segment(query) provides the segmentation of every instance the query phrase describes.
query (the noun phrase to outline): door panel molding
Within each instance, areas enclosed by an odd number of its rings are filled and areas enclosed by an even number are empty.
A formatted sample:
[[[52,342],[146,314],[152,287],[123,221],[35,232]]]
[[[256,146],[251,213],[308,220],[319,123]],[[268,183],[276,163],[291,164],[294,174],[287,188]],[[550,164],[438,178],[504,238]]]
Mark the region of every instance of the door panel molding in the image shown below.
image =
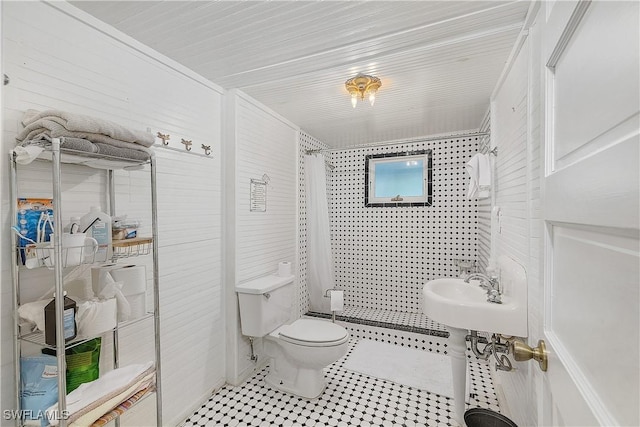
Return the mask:
[[[553,421],[553,425],[591,426],[596,425],[615,425],[615,422],[600,399],[594,393],[583,372],[575,365],[570,353],[564,347],[561,340],[551,331],[545,330],[546,342],[555,350],[548,355],[548,374],[545,378],[552,390],[563,390],[563,393],[552,393],[553,402],[557,408],[568,407],[573,408],[570,417],[566,417],[566,413],[561,410],[559,411],[562,416],[562,422]],[[560,369],[561,365],[567,369]]]
[[[546,221],[588,224],[595,226],[632,230],[637,229],[640,222],[640,208],[637,202],[637,196],[640,192],[640,172],[638,168],[638,158],[640,158],[640,147],[638,134],[603,151],[599,151],[577,163],[558,171],[547,177],[544,205]]]
[[[549,368],[542,381],[540,418],[555,425],[640,425],[637,403],[640,398],[640,338],[638,332],[640,314],[637,303],[640,296],[640,92],[639,4],[635,2],[584,2],[555,2],[544,27],[543,63],[545,76],[544,103],[545,170],[541,191],[542,218],[544,222],[544,313],[543,328],[549,354]]]
[[[547,61],[546,66],[553,71],[569,43],[573,37],[576,30],[583,18],[587,10],[591,4],[591,0],[583,0],[578,2],[557,42]]]
[[[549,350],[549,366],[545,379],[551,401],[545,401],[545,405],[553,404],[542,417],[552,417],[554,425],[633,425],[639,390],[632,384],[639,375],[637,363],[639,343],[636,331],[640,316],[638,312],[638,288],[634,281],[640,274],[640,233],[636,229],[631,235],[621,230],[548,222],[544,235],[545,261],[544,334]],[[568,251],[562,239],[567,239],[575,243],[587,245],[603,254],[600,264],[579,264],[582,254],[579,250]],[[626,272],[613,283],[602,280],[618,271]],[[602,284],[603,295],[598,294],[598,283]],[[608,300],[604,292],[612,292],[612,297]],[[573,261],[566,259],[566,253],[574,257]],[[565,269],[564,273],[558,274],[558,269]],[[590,288],[584,283],[592,280]],[[594,261],[592,256],[584,261]],[[574,320],[581,324],[571,325]]]

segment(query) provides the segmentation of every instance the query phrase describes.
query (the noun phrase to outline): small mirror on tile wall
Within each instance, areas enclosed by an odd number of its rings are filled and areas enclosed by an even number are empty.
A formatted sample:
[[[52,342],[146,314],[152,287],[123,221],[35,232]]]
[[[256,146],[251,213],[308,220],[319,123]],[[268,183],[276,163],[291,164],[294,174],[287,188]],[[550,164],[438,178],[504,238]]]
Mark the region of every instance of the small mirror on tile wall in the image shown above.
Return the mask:
[[[365,206],[372,207],[419,206],[431,206],[432,200],[432,150],[420,150],[419,151],[391,153],[372,155],[366,155],[365,160]]]

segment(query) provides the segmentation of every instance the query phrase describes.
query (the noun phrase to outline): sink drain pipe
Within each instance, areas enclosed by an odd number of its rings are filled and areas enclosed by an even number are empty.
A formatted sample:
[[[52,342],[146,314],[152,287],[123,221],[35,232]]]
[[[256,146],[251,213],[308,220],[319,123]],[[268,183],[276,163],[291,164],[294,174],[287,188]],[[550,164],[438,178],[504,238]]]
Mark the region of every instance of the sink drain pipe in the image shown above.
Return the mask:
[[[477,358],[481,360],[488,360],[491,355],[494,356],[496,363],[496,369],[504,371],[512,371],[512,365],[506,354],[509,354],[509,342],[503,343],[500,335],[492,334],[490,342],[485,345],[481,352],[479,349],[478,344],[481,339],[478,335],[477,331],[472,330],[470,334],[466,336],[466,339],[470,341],[470,346],[472,351]]]

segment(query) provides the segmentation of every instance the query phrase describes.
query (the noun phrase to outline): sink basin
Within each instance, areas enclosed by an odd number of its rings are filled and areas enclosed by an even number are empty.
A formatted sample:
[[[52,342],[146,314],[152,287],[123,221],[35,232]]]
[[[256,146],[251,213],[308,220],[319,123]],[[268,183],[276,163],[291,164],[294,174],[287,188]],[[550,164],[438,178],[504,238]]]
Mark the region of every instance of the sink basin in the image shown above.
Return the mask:
[[[480,282],[475,279],[466,284],[462,279],[454,278],[442,278],[428,282],[423,288],[424,307],[425,313],[429,318],[444,325],[456,328],[525,337],[527,336],[527,329],[526,308],[516,299],[505,294],[502,295],[502,304],[487,302],[486,290],[480,288]]]

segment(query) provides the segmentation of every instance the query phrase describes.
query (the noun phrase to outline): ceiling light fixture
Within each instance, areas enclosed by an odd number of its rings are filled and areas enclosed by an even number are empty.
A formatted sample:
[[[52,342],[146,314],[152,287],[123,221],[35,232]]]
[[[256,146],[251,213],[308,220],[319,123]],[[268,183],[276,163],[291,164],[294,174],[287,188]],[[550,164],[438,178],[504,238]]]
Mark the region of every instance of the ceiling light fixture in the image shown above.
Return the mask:
[[[351,96],[351,102],[354,109],[358,101],[358,96],[362,101],[368,94],[369,101],[372,106],[374,105],[376,92],[381,86],[381,82],[379,78],[369,75],[361,74],[361,73],[345,82],[345,86]]]

